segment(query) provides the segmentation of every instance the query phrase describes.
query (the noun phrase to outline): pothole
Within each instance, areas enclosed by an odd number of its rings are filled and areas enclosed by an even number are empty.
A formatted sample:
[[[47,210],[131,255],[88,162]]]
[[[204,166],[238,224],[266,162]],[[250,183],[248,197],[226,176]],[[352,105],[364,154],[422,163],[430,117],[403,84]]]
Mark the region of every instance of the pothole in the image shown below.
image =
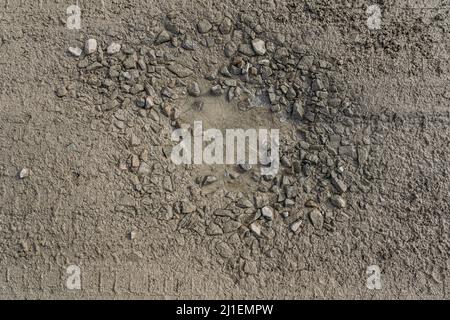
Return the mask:
[[[123,114],[130,110],[138,112],[144,119],[143,132],[132,134],[129,147],[130,156],[124,155],[120,167],[134,182],[136,193],[129,196],[153,216],[162,221],[176,222],[179,234],[191,233],[198,235],[203,239],[212,238],[212,250],[247,274],[252,274],[260,267],[255,261],[261,255],[274,260],[285,259],[289,253],[283,250],[311,232],[334,233],[336,218],[345,215],[345,209],[349,204],[348,194],[352,192],[367,192],[370,188],[371,173],[366,170],[366,163],[370,161],[370,140],[371,130],[358,120],[353,103],[347,99],[344,87],[334,79],[338,66],[334,59],[318,55],[297,43],[283,43],[271,40],[262,33],[258,38],[241,30],[220,26],[204,31],[191,29],[182,35],[173,29],[156,31],[154,40],[141,45],[113,44],[110,39],[101,41],[95,51],[89,41],[89,53],[78,58],[79,75],[72,82],[58,89],[55,93],[62,98],[76,88],[97,107],[99,116],[107,123],[113,121],[118,132],[129,132]],[[170,138],[172,130],[193,126],[194,121],[201,122],[204,129],[217,129],[223,132],[228,129],[280,129],[279,154],[280,168],[275,175],[262,175],[256,166],[251,168],[234,165],[174,165],[170,160],[170,150],[174,143]],[[208,57],[209,63],[204,63],[203,56]],[[143,141],[151,141],[151,148]]]

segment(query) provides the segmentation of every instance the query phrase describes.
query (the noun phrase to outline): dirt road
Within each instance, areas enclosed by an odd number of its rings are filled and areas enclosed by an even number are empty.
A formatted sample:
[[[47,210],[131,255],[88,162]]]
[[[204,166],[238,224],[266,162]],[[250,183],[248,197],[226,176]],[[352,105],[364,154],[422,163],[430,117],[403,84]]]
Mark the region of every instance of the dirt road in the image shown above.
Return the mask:
[[[396,299],[400,298],[449,299],[450,290],[450,78],[450,4],[446,1],[308,1],[236,1],[228,0],[176,1],[100,0],[79,2],[80,13],[68,9],[71,1],[0,1],[0,298],[236,298],[273,299],[326,298]],[[228,165],[176,165],[170,160],[171,131],[199,119],[209,128],[280,128],[281,170],[274,176],[261,176],[258,169]],[[86,40],[95,38],[97,47],[89,55]],[[371,278],[380,271],[379,283],[371,288]],[[109,50],[113,42],[121,47],[116,53]],[[80,29],[73,27],[79,17]]]

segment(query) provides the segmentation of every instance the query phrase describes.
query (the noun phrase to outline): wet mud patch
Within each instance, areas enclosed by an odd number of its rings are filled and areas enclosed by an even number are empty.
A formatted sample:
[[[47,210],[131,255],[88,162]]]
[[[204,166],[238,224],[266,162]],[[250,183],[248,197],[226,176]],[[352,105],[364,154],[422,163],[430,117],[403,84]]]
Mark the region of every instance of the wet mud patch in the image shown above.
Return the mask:
[[[258,150],[257,145],[253,145],[247,138],[246,143],[245,158],[246,162],[244,165],[232,164],[226,164],[226,133],[227,129],[242,129],[243,131],[252,130],[259,132],[260,129],[267,130],[278,129],[280,137],[291,135],[295,131],[295,127],[290,123],[281,120],[280,117],[272,113],[267,105],[263,103],[260,99],[253,99],[253,101],[246,101],[245,109],[242,105],[243,101],[234,101],[230,102],[222,97],[215,97],[208,94],[198,97],[191,97],[179,102],[180,110],[179,122],[182,127],[188,128],[192,131],[194,127],[194,122],[201,122],[203,130],[216,129],[222,133],[223,141],[223,164],[205,164],[193,165],[193,171],[198,175],[197,182],[204,185],[204,192],[212,192],[220,188],[230,191],[241,190],[239,191],[257,190],[257,185],[254,180],[261,176],[260,169],[260,164],[249,164],[249,152],[254,152]],[[218,182],[213,184],[208,183],[204,184],[202,179],[208,178]],[[209,143],[204,141],[203,148],[207,147]],[[234,151],[234,159],[236,159],[236,145]]]

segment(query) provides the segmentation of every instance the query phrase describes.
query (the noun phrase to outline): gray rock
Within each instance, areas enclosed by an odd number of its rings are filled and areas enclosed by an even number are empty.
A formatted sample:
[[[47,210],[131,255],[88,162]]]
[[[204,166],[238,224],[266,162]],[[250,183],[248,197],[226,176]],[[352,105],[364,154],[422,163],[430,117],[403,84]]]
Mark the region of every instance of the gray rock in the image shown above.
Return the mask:
[[[323,227],[323,223],[324,219],[322,213],[317,209],[313,209],[313,210],[309,212],[309,217],[312,224],[316,229],[320,229]]]
[[[303,220],[299,219],[295,221],[290,225],[291,232],[292,230],[295,233],[297,233],[300,229],[303,223]]]
[[[215,176],[209,175],[204,178],[203,183],[204,186],[209,185],[213,183],[218,181],[217,177]]]
[[[289,53],[287,49],[283,47],[282,48],[278,48],[275,52],[274,57],[275,60],[279,62],[282,62],[283,59],[289,56]]]
[[[255,235],[260,236],[261,234],[261,228],[259,224],[257,222],[253,222],[249,227],[250,229]]]
[[[110,44],[107,48],[107,53],[111,55],[115,54],[119,52],[120,52],[121,48],[121,45],[118,43],[113,42],[113,43]]]
[[[196,42],[189,38],[187,38],[183,41],[182,46],[182,48],[186,49],[184,50],[188,50],[192,51],[196,49]]]
[[[179,64],[175,64],[167,66],[167,69],[176,75],[180,78],[185,78],[193,74],[193,71],[190,69]]]
[[[20,179],[23,179],[30,176],[31,174],[31,170],[27,168],[22,168],[24,169],[21,169],[18,175]]]
[[[140,108],[145,108],[146,106],[146,99],[142,98],[138,98],[137,100],[136,98],[136,106]]]
[[[341,209],[346,207],[346,200],[340,196],[338,195],[333,195],[330,199],[331,203],[336,207]]]
[[[243,54],[247,56],[254,56],[255,54],[255,53],[251,44],[240,44],[238,48],[238,51]]]
[[[221,75],[225,76],[226,77],[232,77],[231,73],[229,71],[227,66],[223,66],[220,70]]]
[[[285,207],[293,207],[295,205],[295,201],[294,201],[291,199],[285,199],[284,203]]]
[[[237,204],[238,207],[243,208],[252,208],[253,206],[252,202],[249,200],[245,198],[242,198]]]
[[[293,118],[297,120],[301,120],[303,117],[305,112],[303,107],[303,103],[299,100],[297,100],[294,104],[293,106],[292,113]]]
[[[82,49],[78,47],[69,47],[68,50],[70,54],[76,57],[79,57],[82,53]]]
[[[216,246],[216,250],[218,251],[219,255],[225,258],[229,258],[233,257],[233,251],[229,245],[227,243],[223,242],[219,242]]]
[[[129,234],[129,239],[131,240],[135,240],[137,236],[137,232],[135,231],[131,231]]]
[[[196,97],[200,96],[201,92],[200,88],[197,82],[192,82],[188,85],[187,90],[188,94],[194,97]]]
[[[222,95],[223,93],[222,87],[219,85],[214,85],[210,90],[213,95],[218,96]]]
[[[170,41],[171,39],[171,35],[168,31],[164,30],[160,32],[155,40],[155,45],[159,45]]]
[[[162,185],[165,190],[169,191],[173,191],[173,185],[171,177],[168,175],[164,176],[164,177]]]
[[[170,88],[169,87],[165,87],[161,90],[161,94],[164,96],[174,100],[178,99],[178,95]]]
[[[209,32],[212,28],[212,24],[207,20],[205,19],[203,19],[199,21],[197,25],[197,29],[200,33],[204,34]]]
[[[254,275],[258,274],[258,270],[257,265],[255,261],[251,260],[252,261],[245,261],[244,265],[244,269],[243,270],[246,274],[250,274]]]
[[[215,223],[213,222],[211,222],[208,226],[206,230],[206,233],[211,236],[215,236],[223,234],[223,231],[221,227]]]
[[[357,154],[358,152],[358,162],[360,166],[363,166],[366,162],[368,158],[369,154],[369,150],[368,147],[358,147]]]
[[[138,83],[138,84],[133,85],[130,90],[131,95],[132,94],[136,94],[140,92],[144,91],[144,87],[143,85]]]
[[[225,233],[229,233],[233,232],[237,230],[241,227],[242,224],[240,222],[230,219],[225,223],[224,222],[223,228],[223,232]]]
[[[140,145],[141,141],[140,140],[135,134],[131,134],[129,142],[130,146],[136,146]]]
[[[322,91],[324,88],[323,81],[322,83],[321,79],[315,79],[312,83],[312,89],[314,92],[318,91]]]
[[[343,193],[347,191],[347,186],[343,181],[338,178],[337,178],[335,174],[334,173],[331,177],[331,182],[334,187],[335,187],[338,192],[342,194]]]
[[[267,206],[266,206],[262,208],[261,211],[262,216],[269,220],[273,220],[273,212],[272,208],[271,208]]]
[[[155,103],[153,97],[149,96],[148,95],[145,99],[145,102],[144,107],[148,109],[149,109],[155,106]]]
[[[264,55],[266,52],[265,42],[263,40],[259,39],[254,39],[252,42],[252,47],[254,51],[257,55]]]
[[[230,18],[226,17],[225,17],[219,27],[219,31],[223,34],[227,34],[231,33],[231,32],[233,28],[233,23]]]
[[[232,87],[236,87],[237,85],[237,81],[234,79],[225,79],[224,82],[223,82],[225,86]]]
[[[128,58],[124,60],[123,64],[126,69],[135,69],[136,67],[136,62],[133,56],[129,56]]]
[[[68,92],[65,86],[63,86],[59,87],[56,91],[56,95],[61,98],[67,95]]]
[[[227,42],[224,47],[224,52],[226,57],[231,58],[236,53],[237,49],[236,45],[232,42]]]
[[[146,162],[142,161],[139,166],[138,170],[138,174],[143,176],[148,175],[151,173],[151,168]]]
[[[97,48],[97,40],[93,39],[88,39],[85,43],[85,45],[84,50],[86,55],[92,54],[92,53],[96,52]]]

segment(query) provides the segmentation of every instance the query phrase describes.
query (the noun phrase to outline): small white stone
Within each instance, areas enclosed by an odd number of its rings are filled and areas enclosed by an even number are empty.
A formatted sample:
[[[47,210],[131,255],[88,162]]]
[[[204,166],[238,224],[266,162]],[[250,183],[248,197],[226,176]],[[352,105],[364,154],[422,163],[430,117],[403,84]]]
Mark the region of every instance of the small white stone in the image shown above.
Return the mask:
[[[153,107],[155,104],[153,98],[151,96],[147,96],[145,100],[145,107],[149,109]]]
[[[252,45],[253,49],[257,55],[264,55],[266,52],[265,42],[263,40],[259,39],[255,39],[252,41]]]
[[[138,146],[141,142],[139,138],[134,134],[132,134],[130,138],[130,146]]]
[[[262,211],[262,217],[263,215],[266,219],[271,220],[273,219],[273,213],[272,208],[271,208],[267,206],[266,206],[262,208],[261,213]]]
[[[250,225],[250,230],[257,235],[260,236],[261,232],[261,228],[258,223],[255,222]]]
[[[93,39],[88,39],[85,44],[85,48],[84,49],[86,54],[91,54],[95,52],[96,52],[97,48],[97,40]]]
[[[294,233],[298,231],[302,225],[303,223],[304,222],[300,219],[294,222],[290,225],[290,228]]]
[[[111,55],[116,53],[120,52],[121,48],[121,45],[118,43],[116,43],[114,42],[110,44],[107,49],[107,53]]]
[[[69,47],[68,49],[69,53],[76,57],[79,57],[82,53],[82,49],[78,47]]]
[[[322,229],[324,220],[323,217],[322,213],[317,209],[313,209],[309,214],[309,217],[312,224],[316,229]]]
[[[149,175],[151,172],[151,168],[146,162],[142,161],[139,166],[138,170],[138,174],[142,176]]]
[[[19,178],[22,179],[23,179],[30,176],[31,172],[30,169],[26,168],[23,168],[19,173]]]

